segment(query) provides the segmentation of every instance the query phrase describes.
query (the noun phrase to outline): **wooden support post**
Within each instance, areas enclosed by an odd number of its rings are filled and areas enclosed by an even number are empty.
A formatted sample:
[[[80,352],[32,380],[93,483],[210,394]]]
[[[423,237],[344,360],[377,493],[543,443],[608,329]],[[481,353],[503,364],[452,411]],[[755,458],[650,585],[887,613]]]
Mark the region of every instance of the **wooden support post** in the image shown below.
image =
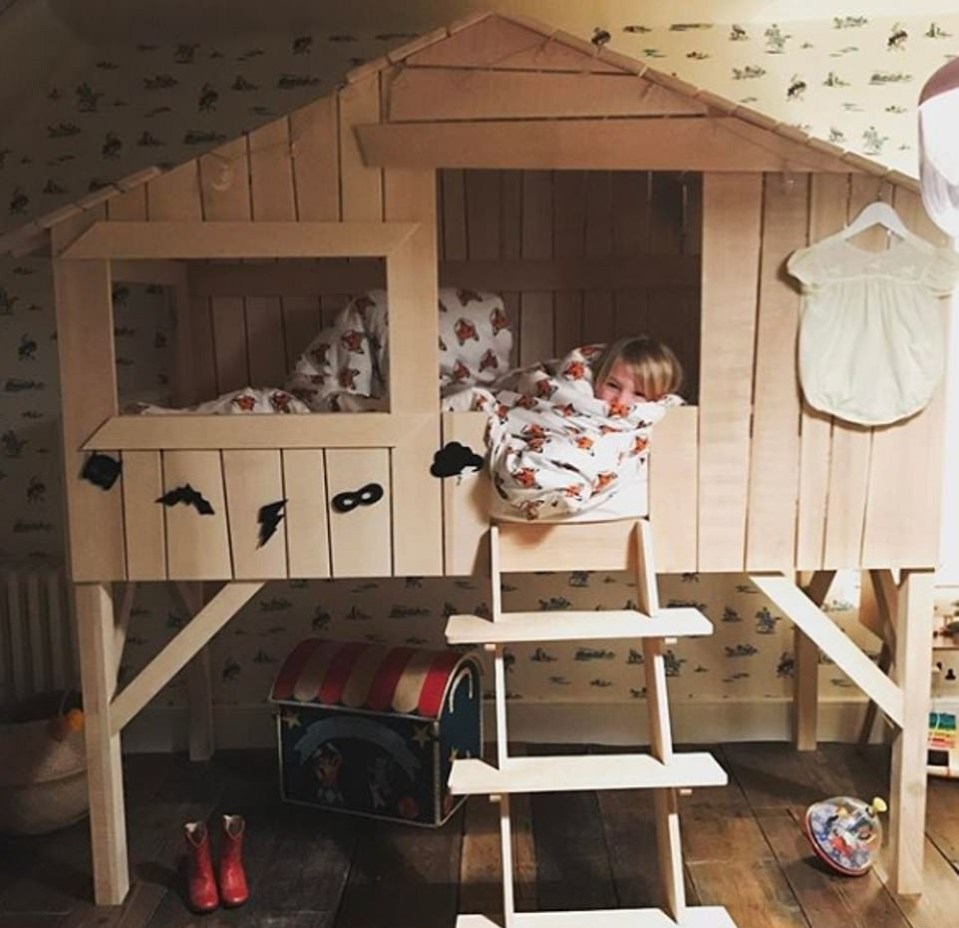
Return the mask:
[[[922,891],[924,838],[927,783],[927,740],[931,690],[933,612],[933,571],[906,571],[899,587],[896,630],[895,678],[909,698],[905,702],[902,727],[893,741],[890,799],[891,890],[901,895],[916,894]]]
[[[215,750],[215,738],[212,707],[212,684],[209,645],[204,645],[187,666],[187,687],[189,718],[189,734],[188,739],[190,760],[196,762],[210,760]],[[177,583],[176,588],[191,620],[201,611],[205,603],[202,583]]]
[[[797,626],[794,630],[794,654],[795,666],[793,712],[792,724],[794,745],[798,751],[811,751],[817,748],[819,647]],[[823,604],[836,571],[821,571],[815,573],[802,587],[810,599],[819,607]]]
[[[97,905],[120,905],[129,891],[129,877],[120,742],[119,732],[114,733],[110,715],[110,702],[116,686],[114,647],[115,630],[113,605],[108,584],[83,584],[74,586],[81,676],[84,704],[84,726],[90,806],[90,824],[93,860],[95,901]]]

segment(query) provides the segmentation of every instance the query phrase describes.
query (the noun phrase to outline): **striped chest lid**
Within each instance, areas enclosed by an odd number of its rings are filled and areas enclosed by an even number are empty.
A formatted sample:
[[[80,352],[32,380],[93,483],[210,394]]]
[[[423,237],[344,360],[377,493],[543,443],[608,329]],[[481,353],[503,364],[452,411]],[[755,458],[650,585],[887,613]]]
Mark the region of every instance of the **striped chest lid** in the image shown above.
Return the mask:
[[[448,689],[478,670],[475,660],[471,655],[448,650],[431,650],[309,638],[301,642],[287,657],[274,682],[270,700],[278,703],[335,706],[360,710],[438,718]]]

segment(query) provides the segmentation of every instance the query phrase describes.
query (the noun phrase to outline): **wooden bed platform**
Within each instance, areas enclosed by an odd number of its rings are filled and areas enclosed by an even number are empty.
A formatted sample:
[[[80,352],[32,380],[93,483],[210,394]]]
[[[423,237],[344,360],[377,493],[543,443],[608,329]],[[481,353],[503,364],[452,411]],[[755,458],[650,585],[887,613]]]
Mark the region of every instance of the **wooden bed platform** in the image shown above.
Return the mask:
[[[911,180],[603,49],[522,20],[486,15],[458,24],[359,69],[334,93],[191,162],[62,213],[51,223],[62,387],[70,561],[76,595],[88,750],[96,900],[118,904],[128,891],[120,747],[121,729],[177,671],[191,662],[195,757],[213,750],[203,646],[268,579],[486,574],[490,520],[486,480],[440,481],[428,473],[434,452],[447,440],[481,448],[484,420],[478,414],[440,414],[436,386],[437,290],[440,282],[502,290],[517,337],[516,362],[527,363],[590,341],[646,330],[677,348],[689,375],[690,406],[671,412],[655,432],[650,475],[650,520],[659,571],[745,572],[796,625],[796,741],[804,749],[815,745],[816,667],[821,649],[873,699],[896,728],[891,794],[894,887],[905,894],[921,890],[933,573],[937,557],[944,391],[921,414],[893,426],[868,430],[830,419],[805,406],[797,388],[795,349],[800,296],[782,269],[790,252],[837,230],[867,202],[886,198],[917,233],[938,242]],[[244,385],[281,384],[288,366],[347,293],[386,283],[390,297],[390,411],[386,413],[261,417],[119,416],[114,366],[111,284],[118,280],[162,283],[176,306],[177,402],[186,405]],[[632,569],[632,522],[608,524],[502,528],[503,557],[522,570]],[[196,616],[125,690],[115,693],[126,616],[113,614],[111,583],[167,580],[178,584]],[[834,570],[870,569],[878,593],[871,626],[884,632],[896,675],[890,680],[819,610]],[[386,503],[341,516],[329,506],[334,495],[372,481],[383,485]],[[286,521],[274,544],[258,546],[251,526],[259,506],[286,498]],[[81,468],[94,450],[122,461],[122,479],[108,492],[81,478]],[[158,496],[186,482],[202,490],[215,512],[199,520],[189,507],[158,507]],[[207,602],[199,594],[200,580],[224,584]]]

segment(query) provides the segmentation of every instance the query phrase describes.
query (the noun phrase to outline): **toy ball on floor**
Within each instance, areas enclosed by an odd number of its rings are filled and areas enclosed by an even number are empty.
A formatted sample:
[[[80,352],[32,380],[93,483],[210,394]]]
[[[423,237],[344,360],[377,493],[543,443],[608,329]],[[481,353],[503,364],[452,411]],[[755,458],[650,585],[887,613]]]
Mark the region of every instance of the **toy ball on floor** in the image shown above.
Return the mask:
[[[842,874],[853,876],[865,875],[872,866],[882,845],[882,829],[878,816],[888,808],[881,798],[875,798],[871,805],[857,798],[841,796],[831,798],[812,804],[807,810],[803,820],[803,829],[817,855],[831,868]]]

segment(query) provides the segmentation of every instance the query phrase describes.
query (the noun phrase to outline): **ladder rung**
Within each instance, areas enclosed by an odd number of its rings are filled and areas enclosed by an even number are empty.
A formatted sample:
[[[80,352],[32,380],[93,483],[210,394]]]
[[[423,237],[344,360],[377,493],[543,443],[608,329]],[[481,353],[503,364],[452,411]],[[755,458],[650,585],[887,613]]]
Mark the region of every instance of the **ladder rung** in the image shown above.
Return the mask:
[[[675,754],[667,765],[648,754],[607,754],[599,755],[514,757],[508,759],[500,769],[478,759],[454,760],[449,785],[454,794],[526,793],[618,789],[699,787],[726,785],[728,777],[720,765],[708,752]]]
[[[466,644],[577,640],[626,639],[680,637],[708,635],[713,631],[712,623],[697,608],[677,607],[662,610],[653,617],[634,610],[515,612],[502,613],[500,620],[495,622],[476,615],[452,615],[445,630],[449,644]]]
[[[581,928],[585,925],[591,928],[676,928],[676,922],[660,909],[629,909],[529,912],[517,912],[513,914],[510,923],[518,928]],[[686,907],[682,928],[737,928],[725,908],[716,906]],[[501,923],[482,915],[458,915],[455,928],[500,928]]]

